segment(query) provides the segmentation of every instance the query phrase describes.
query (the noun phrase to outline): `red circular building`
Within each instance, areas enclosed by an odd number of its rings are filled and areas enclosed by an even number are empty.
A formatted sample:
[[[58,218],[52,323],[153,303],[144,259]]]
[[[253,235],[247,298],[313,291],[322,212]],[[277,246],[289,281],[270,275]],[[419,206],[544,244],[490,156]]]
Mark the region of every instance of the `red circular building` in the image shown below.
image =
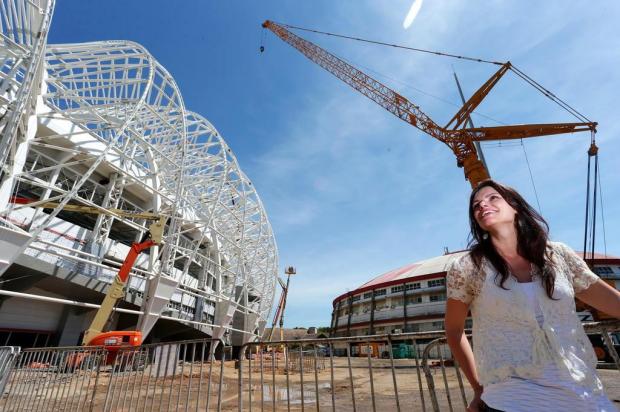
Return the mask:
[[[390,333],[435,331],[444,329],[443,319],[445,311],[446,289],[445,282],[446,272],[451,263],[466,252],[460,251],[410,264],[383,274],[365,283],[356,289],[334,298],[331,327],[333,337],[355,336]],[[620,290],[620,258],[614,256],[595,254],[592,260],[593,270],[604,280]],[[583,320],[592,320],[588,312],[581,312]],[[466,327],[470,327],[472,321],[468,319]]]

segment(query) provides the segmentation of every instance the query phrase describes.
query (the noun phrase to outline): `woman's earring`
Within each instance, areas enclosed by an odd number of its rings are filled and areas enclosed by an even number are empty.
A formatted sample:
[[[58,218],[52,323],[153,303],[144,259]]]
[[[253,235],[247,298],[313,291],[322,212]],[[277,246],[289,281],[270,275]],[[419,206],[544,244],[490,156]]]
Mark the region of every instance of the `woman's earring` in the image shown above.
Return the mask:
[[[482,236],[483,241],[484,240],[487,240],[489,236],[488,233],[489,232],[484,232]]]

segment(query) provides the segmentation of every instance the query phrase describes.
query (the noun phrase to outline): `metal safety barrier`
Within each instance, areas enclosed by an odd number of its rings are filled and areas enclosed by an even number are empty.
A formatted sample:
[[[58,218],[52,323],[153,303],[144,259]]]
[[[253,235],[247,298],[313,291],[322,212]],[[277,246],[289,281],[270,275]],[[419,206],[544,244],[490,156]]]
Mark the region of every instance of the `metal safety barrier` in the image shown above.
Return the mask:
[[[7,379],[6,388],[7,395],[0,402],[0,410],[7,411],[63,410],[83,410],[84,406],[92,402],[101,364],[105,356],[105,352],[99,348],[68,347],[65,348],[26,349],[19,354]]]
[[[443,330],[438,332],[391,334],[336,338],[247,343],[240,348],[238,360],[232,360],[232,348],[223,346],[221,341],[207,339],[145,345],[112,353],[97,347],[42,348],[19,351],[14,348],[0,348],[0,382],[6,382],[4,393],[0,393],[0,410],[5,411],[226,411],[302,411],[307,410],[356,411],[461,411],[473,394],[453,359],[446,343]],[[586,332],[599,334],[614,361],[605,365],[616,370],[604,370],[603,383],[616,382],[620,364],[610,333],[620,331],[620,320],[585,324]],[[607,393],[619,397],[619,393]]]
[[[225,386],[230,384],[231,392],[235,393],[235,375],[233,369],[233,382],[225,382],[223,373],[225,360],[231,358],[231,348],[222,346],[220,341],[208,339],[146,345],[136,348],[122,349],[114,353],[99,347],[78,347],[27,349],[20,353],[7,377],[6,395],[0,399],[0,411],[147,411],[208,410],[215,405],[219,411]]]
[[[441,337],[433,341],[425,348],[422,359],[422,365],[428,386],[433,412],[462,410],[466,408],[474,393],[462,374],[458,365],[451,355],[445,337]],[[587,334],[600,334],[601,339],[614,362],[605,365],[620,372],[620,361],[618,353],[612,342],[611,333],[620,331],[620,321],[613,320],[598,322],[590,322],[582,324]],[[440,385],[436,385],[434,376],[438,370],[440,371],[441,381]],[[619,379],[614,376],[613,381]]]
[[[14,362],[16,358],[20,352],[20,348],[12,346],[4,346],[0,348],[0,398],[4,393],[4,388],[8,379],[9,373],[12,370]]]
[[[391,334],[337,338],[246,343],[241,349],[238,376],[238,411],[269,410],[328,410],[337,411],[418,410],[425,411],[430,395],[421,371],[421,354],[427,343],[443,335],[439,332]]]

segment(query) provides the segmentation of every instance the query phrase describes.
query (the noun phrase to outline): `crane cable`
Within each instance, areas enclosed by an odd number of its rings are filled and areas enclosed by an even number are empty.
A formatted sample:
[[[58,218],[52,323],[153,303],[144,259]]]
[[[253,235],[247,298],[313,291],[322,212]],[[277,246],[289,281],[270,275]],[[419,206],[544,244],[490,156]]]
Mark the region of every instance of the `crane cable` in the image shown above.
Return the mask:
[[[378,41],[365,39],[356,37],[338,34],[300,27],[281,23],[276,23],[279,25],[286,28],[291,29],[315,33],[324,35],[367,43],[385,46],[414,51],[436,55],[446,57],[448,57],[465,60],[482,63],[486,63],[496,65],[502,65],[505,63],[476,58],[452,54],[424,49],[416,48],[400,45]]]
[[[524,139],[520,139],[522,148],[527,166],[534,193],[538,208],[538,212],[542,215],[542,209],[539,200],[539,198],[534,180],[532,170],[529,161],[528,157],[523,140]]]
[[[599,196],[601,211],[601,218],[603,234],[604,254],[606,258],[607,256],[606,233],[605,224],[604,212],[603,201],[602,187],[601,180],[601,174],[599,169],[598,180],[599,192]]]
[[[591,121],[584,115],[579,112],[567,103],[558,97],[553,93],[534,80],[519,69],[512,65],[511,64],[510,70],[540,92],[546,97],[557,104],[579,120],[585,123],[591,123]]]
[[[587,152],[588,156],[587,173],[586,196],[585,219],[584,236],[583,259],[588,261],[588,245],[590,248],[590,263],[592,263],[594,256],[595,243],[597,198],[598,186],[600,178],[598,163],[598,148],[595,142],[595,132],[592,130],[591,137],[591,144]],[[592,158],[594,158],[594,177],[592,180],[591,169]],[[592,197],[592,211],[590,214],[590,200]],[[593,187],[592,194],[590,190],[591,182]],[[591,229],[590,226],[590,217],[591,219]]]
[[[466,56],[412,47],[379,41],[366,39],[312,29],[304,28],[297,26],[281,23],[275,23],[288,29],[303,31],[339,38],[401,49],[435,55],[443,57],[447,57],[481,63],[491,64],[500,66],[506,64],[501,62]],[[511,64],[509,69],[523,80],[552,101],[572,115],[581,121],[587,123],[592,123],[589,119],[574,108],[551,92],[515,66]],[[261,44],[261,52],[265,50]]]
[[[593,189],[592,228],[590,235],[591,257],[594,257],[595,236],[596,224],[596,211],[597,191],[600,184],[600,175],[598,167],[598,148],[595,143],[595,135],[596,131],[594,128],[591,132],[591,145],[588,151],[588,160],[586,198],[586,215],[584,239],[584,259],[585,261],[588,240],[590,191],[591,173],[591,158],[594,157],[594,180]],[[502,65],[505,63],[477,58],[411,47],[390,43],[333,33],[312,29],[304,28],[288,24],[276,23],[289,29],[303,31],[372,44],[425,53],[440,56],[481,63],[486,63],[496,65]],[[573,116],[582,122],[587,123],[592,123],[586,116],[581,113],[519,69],[511,64],[510,70],[535,89]],[[521,142],[537,202],[539,210],[541,209],[528,158],[523,143]],[[606,236],[603,232],[605,253],[606,255]],[[599,194],[602,208],[602,190]],[[604,220],[604,216],[602,218],[603,230],[605,233]],[[265,50],[261,43],[261,52]]]

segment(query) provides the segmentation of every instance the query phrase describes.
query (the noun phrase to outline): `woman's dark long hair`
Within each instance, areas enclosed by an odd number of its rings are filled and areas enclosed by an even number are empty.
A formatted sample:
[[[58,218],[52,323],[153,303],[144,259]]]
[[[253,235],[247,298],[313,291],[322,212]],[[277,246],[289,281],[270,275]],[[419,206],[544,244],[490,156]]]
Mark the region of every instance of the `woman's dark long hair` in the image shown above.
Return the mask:
[[[469,216],[471,232],[468,246],[473,260],[477,267],[481,266],[483,257],[487,259],[497,270],[499,277],[499,283],[495,280],[501,288],[506,289],[504,285],[510,274],[509,266],[496,250],[489,236],[480,226],[474,217],[473,203],[475,195],[484,187],[491,187],[496,190],[511,207],[517,212],[514,223],[517,236],[517,253],[522,257],[536,266],[540,271],[542,283],[549,298],[553,299],[555,275],[550,257],[547,250],[548,234],[548,224],[540,214],[515,190],[492,180],[488,179],[480,183],[471,193],[469,203]]]

